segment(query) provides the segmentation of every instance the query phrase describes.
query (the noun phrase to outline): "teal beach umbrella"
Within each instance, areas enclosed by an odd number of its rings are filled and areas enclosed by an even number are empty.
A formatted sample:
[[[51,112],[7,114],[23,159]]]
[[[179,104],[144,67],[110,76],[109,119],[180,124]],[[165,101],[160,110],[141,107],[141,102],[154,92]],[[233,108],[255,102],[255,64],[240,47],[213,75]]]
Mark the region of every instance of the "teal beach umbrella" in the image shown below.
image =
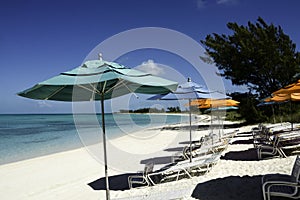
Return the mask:
[[[110,199],[109,190],[106,144],[106,139],[104,111],[104,100],[124,95],[132,92],[136,93],[151,94],[164,94],[177,89],[177,83],[172,81],[155,76],[147,73],[132,69],[126,67],[117,63],[104,61],[102,59],[98,60],[94,60],[88,61],[73,70],[62,73],[54,77],[40,83],[39,83],[32,87],[17,94],[23,97],[40,100],[48,100],[74,102],[83,101],[101,101],[102,123],[103,139],[105,168],[106,186],[106,199]]]
[[[83,65],[82,65],[68,72],[64,72],[59,75],[42,82],[17,94],[21,96],[33,99],[63,101],[89,101],[94,100],[109,99],[127,94],[131,92],[147,94],[163,94],[175,90],[177,86],[176,82],[171,81],[136,70],[128,68],[122,65],[116,63],[99,60],[86,61]]]

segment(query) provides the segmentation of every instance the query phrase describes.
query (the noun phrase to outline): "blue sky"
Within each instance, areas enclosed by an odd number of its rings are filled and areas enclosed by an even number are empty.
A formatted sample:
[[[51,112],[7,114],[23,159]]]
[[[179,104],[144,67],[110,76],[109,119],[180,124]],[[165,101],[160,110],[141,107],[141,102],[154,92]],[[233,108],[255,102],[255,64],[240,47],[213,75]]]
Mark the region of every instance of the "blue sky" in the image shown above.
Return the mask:
[[[300,40],[300,14],[298,10],[300,6],[300,1],[296,0],[283,1],[279,0],[194,0],[185,1],[175,0],[152,1],[129,0],[125,1],[119,0],[102,1],[96,0],[80,0],[76,1],[66,0],[8,0],[0,2],[0,59],[1,75],[0,84],[1,90],[0,113],[38,113],[71,112],[71,105],[67,103],[59,103],[29,100],[16,95],[16,93],[30,87],[39,82],[80,65],[91,50],[104,40],[124,31],[136,28],[147,27],[160,27],[174,30],[183,33],[197,42],[204,39],[207,34],[215,33],[222,34],[231,34],[225,25],[229,22],[235,22],[246,25],[248,21],[254,22],[260,15],[268,23],[280,25],[296,44],[299,52]],[[131,53],[116,60],[131,67],[147,62],[153,62],[178,68],[189,64],[184,60],[166,52],[146,50]],[[187,76],[194,73],[187,69],[183,74]],[[226,90],[230,91],[235,90],[226,83]]]

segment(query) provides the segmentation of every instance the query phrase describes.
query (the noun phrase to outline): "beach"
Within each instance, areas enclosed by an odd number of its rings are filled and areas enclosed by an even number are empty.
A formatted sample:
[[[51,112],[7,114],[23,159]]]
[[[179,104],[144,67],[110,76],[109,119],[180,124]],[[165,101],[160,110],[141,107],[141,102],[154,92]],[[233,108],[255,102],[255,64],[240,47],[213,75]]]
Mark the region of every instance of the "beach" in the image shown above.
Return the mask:
[[[183,128],[188,124],[167,125],[166,130],[161,127],[148,128],[138,133],[131,134],[110,140],[108,146],[110,186],[111,199],[199,199],[203,200],[226,199],[240,199],[247,200],[262,199],[261,186],[261,177],[266,174],[272,174],[276,173],[289,174],[293,165],[295,156],[284,158],[275,158],[259,161],[255,158],[256,154],[251,143],[249,134],[239,134],[233,140],[211,171],[202,176],[162,184],[151,187],[128,189],[127,180],[128,176],[144,169],[145,164],[149,161],[155,161],[155,169],[158,169],[171,161],[172,155],[180,150],[185,145],[189,138],[187,129]],[[94,146],[67,151],[39,157],[7,164],[0,165],[0,187],[1,199],[8,200],[28,199],[32,200],[39,199],[51,200],[80,199],[105,199],[104,168],[101,156],[96,156],[102,152],[101,146],[95,145]],[[255,125],[224,129],[225,132],[237,131],[241,133],[249,132]],[[193,138],[198,139],[202,136],[207,134],[208,130],[193,130]],[[193,125],[200,124],[210,124],[209,119],[203,117],[200,122],[195,121]]]

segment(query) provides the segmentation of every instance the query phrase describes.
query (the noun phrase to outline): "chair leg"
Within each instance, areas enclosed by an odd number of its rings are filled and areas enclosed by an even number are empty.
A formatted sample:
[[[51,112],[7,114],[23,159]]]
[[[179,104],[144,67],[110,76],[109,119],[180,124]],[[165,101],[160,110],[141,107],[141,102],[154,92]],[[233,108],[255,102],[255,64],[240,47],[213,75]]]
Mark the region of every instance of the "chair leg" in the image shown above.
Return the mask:
[[[257,147],[257,151],[258,159],[261,160],[262,158],[260,150],[262,149],[258,148]]]
[[[285,158],[287,157],[283,150],[280,148],[278,148],[278,152],[280,157]]]
[[[263,198],[265,200],[267,200],[265,188],[265,187],[264,183],[262,186],[262,190]]]

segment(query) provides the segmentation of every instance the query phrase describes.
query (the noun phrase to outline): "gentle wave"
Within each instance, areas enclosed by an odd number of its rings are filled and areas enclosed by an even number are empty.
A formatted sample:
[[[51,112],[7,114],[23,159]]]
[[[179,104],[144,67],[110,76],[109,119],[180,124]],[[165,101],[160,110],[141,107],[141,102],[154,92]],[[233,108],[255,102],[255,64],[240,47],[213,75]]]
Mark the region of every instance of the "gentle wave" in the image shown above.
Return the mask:
[[[78,134],[78,128],[88,131],[99,130],[99,123],[101,120],[101,115],[76,115],[75,117],[71,114],[30,114],[26,115],[0,115],[0,164],[4,164],[45,155],[64,151],[82,147],[83,145]],[[187,116],[173,115],[158,115],[136,114],[105,114],[105,120],[107,133],[109,133],[108,137],[109,139],[122,136],[125,132],[138,131],[143,129],[157,126],[161,126],[165,124],[173,124],[188,120]],[[74,122],[74,118],[76,118],[76,125]]]

